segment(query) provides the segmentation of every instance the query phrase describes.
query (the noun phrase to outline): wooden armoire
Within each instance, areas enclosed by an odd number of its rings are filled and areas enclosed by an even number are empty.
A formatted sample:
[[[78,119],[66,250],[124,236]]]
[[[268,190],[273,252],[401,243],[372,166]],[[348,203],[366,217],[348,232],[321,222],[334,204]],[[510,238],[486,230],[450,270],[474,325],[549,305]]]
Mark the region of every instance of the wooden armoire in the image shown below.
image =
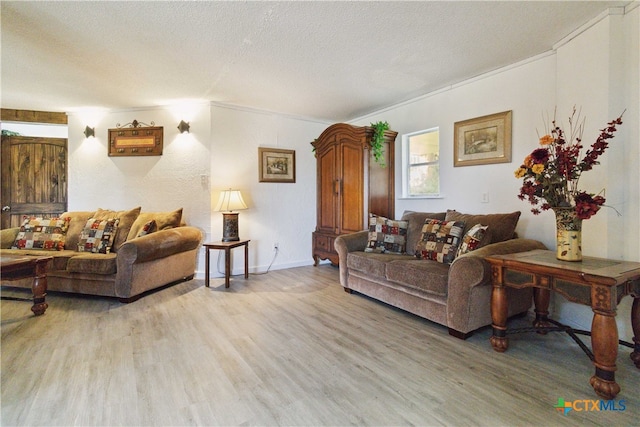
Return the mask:
[[[318,265],[319,259],[328,259],[335,265],[339,264],[338,255],[334,248],[334,241],[337,236],[367,229],[369,213],[393,219],[395,199],[394,194],[394,143],[398,132],[384,131],[384,167],[375,161],[371,152],[370,142],[373,135],[373,128],[368,126],[360,127],[339,123],[330,126],[312,143],[317,161],[317,225],[312,237],[314,265]]]

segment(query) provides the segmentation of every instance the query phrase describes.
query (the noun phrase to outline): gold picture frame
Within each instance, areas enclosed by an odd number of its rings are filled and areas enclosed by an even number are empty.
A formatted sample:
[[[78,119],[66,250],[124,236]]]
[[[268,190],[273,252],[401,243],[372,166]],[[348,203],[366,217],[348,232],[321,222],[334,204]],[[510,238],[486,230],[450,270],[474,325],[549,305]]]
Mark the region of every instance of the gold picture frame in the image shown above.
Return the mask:
[[[290,183],[295,183],[295,150],[267,148],[259,147],[259,182]]]
[[[454,167],[501,163],[511,163],[512,135],[512,110],[507,111],[454,123]]]

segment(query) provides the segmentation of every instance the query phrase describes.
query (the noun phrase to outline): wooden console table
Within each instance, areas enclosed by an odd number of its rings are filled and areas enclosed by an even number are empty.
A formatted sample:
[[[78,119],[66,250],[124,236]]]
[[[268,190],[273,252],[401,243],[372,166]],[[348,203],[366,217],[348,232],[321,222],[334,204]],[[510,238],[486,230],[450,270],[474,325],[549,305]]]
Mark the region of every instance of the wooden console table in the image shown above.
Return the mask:
[[[33,305],[30,310],[37,316],[44,314],[49,305],[45,302],[47,287],[47,281],[46,277],[47,265],[53,258],[49,256],[18,256],[4,255],[0,257],[0,273],[3,280],[16,280],[26,278],[33,278],[32,290],[33,296]]]
[[[495,351],[504,352],[508,349],[507,328],[507,297],[505,287],[520,288],[533,287],[536,318],[533,326],[542,333],[546,332],[552,324],[559,324],[547,318],[551,290],[560,293],[570,301],[590,306],[594,312],[591,330],[593,363],[595,367],[595,373],[589,381],[597,394],[606,399],[614,399],[621,389],[615,380],[616,362],[619,342],[634,348],[630,358],[640,370],[640,263],[586,257],[580,262],[570,262],[557,260],[554,251],[534,250],[534,251],[487,257],[486,260],[491,264],[493,285],[491,303],[493,334],[490,341]],[[634,297],[631,312],[631,320],[634,336],[633,345],[619,341],[615,318],[618,303],[626,294]]]
[[[231,262],[231,249],[242,246],[244,246],[244,276],[247,280],[249,276],[248,269],[248,245],[251,240],[241,240],[236,241],[207,243],[202,244],[204,245],[206,253],[205,264],[205,286],[209,287],[210,277],[209,279],[210,271],[210,261],[209,254],[211,249],[224,250],[225,254],[225,288],[229,288],[230,284]]]

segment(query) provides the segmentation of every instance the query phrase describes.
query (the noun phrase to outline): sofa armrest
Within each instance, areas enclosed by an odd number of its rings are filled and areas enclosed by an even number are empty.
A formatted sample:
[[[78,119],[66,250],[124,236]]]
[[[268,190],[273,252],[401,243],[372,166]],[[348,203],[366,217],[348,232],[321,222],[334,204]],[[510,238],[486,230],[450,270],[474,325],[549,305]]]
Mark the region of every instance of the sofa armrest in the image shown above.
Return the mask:
[[[334,247],[340,256],[343,252],[346,256],[346,253],[356,251],[362,251],[366,248],[368,241],[368,230],[364,230],[354,233],[341,235],[336,238],[334,242]]]
[[[0,230],[0,249],[9,249],[12,245],[16,238],[21,227],[14,227],[12,228],[4,229]]]
[[[126,241],[117,251],[118,271],[122,266],[151,261],[157,259],[163,258],[178,253],[196,249],[200,244],[203,238],[202,232],[198,228],[189,226],[184,226],[162,230]]]
[[[517,238],[509,240],[490,244],[473,251],[457,257],[451,265],[448,283],[450,297],[452,292],[457,292],[461,287],[469,288],[487,283],[491,273],[489,264],[483,258],[493,255],[524,252],[536,249],[547,249],[543,243],[532,239],[527,239]]]
[[[348,288],[347,283],[348,274],[347,263],[347,256],[349,252],[362,251],[366,248],[368,240],[368,231],[366,230],[338,236],[334,241],[334,247],[339,256],[340,284],[346,289]]]
[[[484,258],[493,255],[497,255],[530,251],[537,249],[548,249],[542,242],[532,239],[518,238],[508,240],[487,245],[466,254],[460,257],[461,258],[472,256]]]
[[[510,240],[494,243],[457,257],[451,265],[448,278],[447,319],[450,327],[459,331],[467,332],[469,328],[464,323],[471,320],[469,314],[472,310],[473,300],[477,298],[477,288],[486,287],[486,291],[481,291],[487,301],[487,311],[491,288],[491,269],[489,263],[483,258],[492,255],[522,252],[538,249],[547,249],[543,243],[536,240],[516,238]],[[471,297],[475,291],[476,297]]]

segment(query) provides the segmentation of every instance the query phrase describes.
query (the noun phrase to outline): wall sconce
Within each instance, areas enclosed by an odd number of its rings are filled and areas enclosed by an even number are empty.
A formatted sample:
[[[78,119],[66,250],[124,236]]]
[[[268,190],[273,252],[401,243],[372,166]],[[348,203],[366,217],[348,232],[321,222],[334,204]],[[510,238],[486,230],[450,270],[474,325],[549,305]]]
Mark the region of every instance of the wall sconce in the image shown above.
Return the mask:
[[[189,133],[190,125],[189,123],[184,121],[185,120],[181,120],[177,128],[179,129],[180,133],[185,133],[185,132]]]
[[[221,191],[218,202],[214,210],[214,211],[223,212],[223,242],[236,241],[240,240],[238,232],[238,212],[232,212],[236,210],[248,209],[243,199],[239,190],[234,190],[230,189],[228,190]]]
[[[85,138],[94,137],[95,137],[95,128],[91,128],[88,126],[87,125],[84,131]]]

